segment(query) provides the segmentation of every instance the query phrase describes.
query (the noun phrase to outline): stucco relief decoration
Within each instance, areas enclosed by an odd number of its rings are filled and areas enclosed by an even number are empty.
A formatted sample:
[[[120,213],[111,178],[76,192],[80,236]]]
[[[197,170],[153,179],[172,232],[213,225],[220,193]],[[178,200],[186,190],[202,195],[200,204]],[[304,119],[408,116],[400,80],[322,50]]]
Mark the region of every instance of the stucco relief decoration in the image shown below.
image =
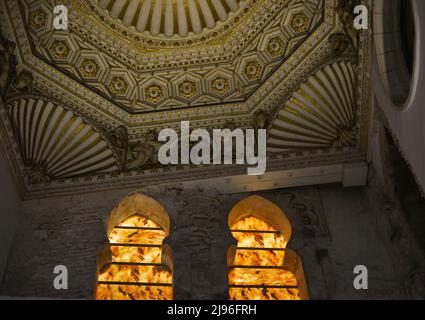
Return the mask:
[[[54,18],[52,1],[6,0],[1,6],[8,14],[2,23],[6,29],[16,28],[16,36],[8,32],[2,44],[2,93],[9,109],[1,118],[8,123],[9,135],[18,159],[18,169],[29,185],[76,184],[92,181],[114,181],[125,175],[129,182],[145,174],[154,175],[177,170],[184,176],[189,167],[165,167],[158,162],[158,133],[165,128],[179,129],[178,122],[190,119],[192,128],[205,128],[211,132],[215,128],[250,128],[267,130],[267,144],[270,169],[285,166],[286,162],[302,153],[321,153],[324,158],[349,160],[361,157],[363,138],[367,125],[367,107],[364,94],[368,84],[363,75],[367,67],[368,33],[356,33],[356,43],[348,26],[346,11],[351,4],[335,0],[257,0],[183,1],[153,0],[137,1],[91,0],[69,0],[69,29],[65,31],[51,29]],[[47,125],[43,112],[48,112],[50,104],[63,107],[64,112],[58,116],[69,120],[68,111],[99,134],[101,145],[88,144],[74,160],[62,168],[64,160],[62,153],[42,154],[34,159],[38,147],[18,132],[34,129],[14,113],[19,100],[29,108],[22,115],[40,112],[38,126],[44,129]],[[198,173],[203,176],[213,176],[220,173],[211,166],[206,166]],[[87,163],[89,155],[97,156],[95,165]],[[101,158],[103,145],[108,156]],[[58,118],[57,124],[59,130],[62,124]]]

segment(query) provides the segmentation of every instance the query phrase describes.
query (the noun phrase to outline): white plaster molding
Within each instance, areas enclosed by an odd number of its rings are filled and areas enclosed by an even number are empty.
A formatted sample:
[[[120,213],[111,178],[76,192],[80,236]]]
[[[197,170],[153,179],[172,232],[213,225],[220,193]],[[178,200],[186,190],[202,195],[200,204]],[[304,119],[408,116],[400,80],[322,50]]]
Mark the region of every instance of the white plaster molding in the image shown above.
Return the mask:
[[[307,168],[269,172],[261,176],[236,175],[234,176],[222,177],[186,182],[182,184],[187,188],[200,188],[207,189],[211,188],[216,189],[223,193],[254,192],[265,190],[269,190],[295,187],[316,185],[334,183],[343,183],[344,187],[361,186],[366,184],[368,168],[366,162],[359,162],[348,165],[340,164]]]

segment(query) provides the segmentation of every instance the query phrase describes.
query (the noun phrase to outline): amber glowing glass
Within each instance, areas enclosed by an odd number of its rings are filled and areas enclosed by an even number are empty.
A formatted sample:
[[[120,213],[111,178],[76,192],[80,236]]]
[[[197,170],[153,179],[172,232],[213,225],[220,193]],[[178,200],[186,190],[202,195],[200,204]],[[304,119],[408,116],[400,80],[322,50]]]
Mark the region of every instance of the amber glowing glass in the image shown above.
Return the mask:
[[[235,223],[232,227],[232,235],[238,242],[234,265],[230,267],[228,275],[230,289],[229,294],[231,300],[300,300],[300,294],[296,277],[292,272],[284,269],[285,250],[287,242],[286,236],[279,232],[272,226],[263,220],[253,216],[248,216]]]
[[[134,215],[115,227],[109,236],[110,245],[112,256],[112,262],[108,265],[104,266],[99,273],[96,294],[96,299],[101,300],[169,300],[173,299],[172,281],[172,275],[169,268],[162,264],[161,256],[162,252],[162,243],[167,234],[161,227],[151,220],[141,215]]]

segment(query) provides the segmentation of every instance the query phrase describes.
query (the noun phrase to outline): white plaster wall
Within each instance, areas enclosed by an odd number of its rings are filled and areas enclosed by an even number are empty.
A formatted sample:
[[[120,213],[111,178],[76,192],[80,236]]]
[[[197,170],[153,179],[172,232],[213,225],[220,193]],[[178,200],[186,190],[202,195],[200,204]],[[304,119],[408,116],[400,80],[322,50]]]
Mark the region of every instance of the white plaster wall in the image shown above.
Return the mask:
[[[412,78],[411,93],[405,105],[401,108],[397,108],[392,102],[385,89],[382,81],[378,64],[378,57],[374,53],[373,82],[375,95],[379,103],[387,118],[391,130],[395,138],[400,145],[401,151],[410,165],[415,176],[423,191],[425,190],[425,71],[423,55],[425,51],[425,0],[412,0],[414,10],[416,30],[416,41],[414,74]],[[387,14],[384,12],[375,12],[375,17],[380,14]]]
[[[20,199],[12,176],[10,172],[9,166],[5,158],[2,148],[0,147],[0,286],[1,288],[4,273],[6,268],[7,261],[13,240],[16,227],[17,217],[20,203]]]

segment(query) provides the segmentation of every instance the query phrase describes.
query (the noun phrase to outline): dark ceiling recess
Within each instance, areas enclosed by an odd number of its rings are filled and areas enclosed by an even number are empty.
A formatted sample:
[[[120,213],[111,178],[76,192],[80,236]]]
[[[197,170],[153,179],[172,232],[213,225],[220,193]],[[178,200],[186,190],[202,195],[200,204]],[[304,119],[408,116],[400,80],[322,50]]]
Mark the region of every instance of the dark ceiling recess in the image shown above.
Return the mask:
[[[400,32],[404,58],[405,58],[406,66],[411,74],[413,69],[413,64],[415,44],[415,28],[414,23],[412,1],[410,0],[401,0],[400,15]]]

